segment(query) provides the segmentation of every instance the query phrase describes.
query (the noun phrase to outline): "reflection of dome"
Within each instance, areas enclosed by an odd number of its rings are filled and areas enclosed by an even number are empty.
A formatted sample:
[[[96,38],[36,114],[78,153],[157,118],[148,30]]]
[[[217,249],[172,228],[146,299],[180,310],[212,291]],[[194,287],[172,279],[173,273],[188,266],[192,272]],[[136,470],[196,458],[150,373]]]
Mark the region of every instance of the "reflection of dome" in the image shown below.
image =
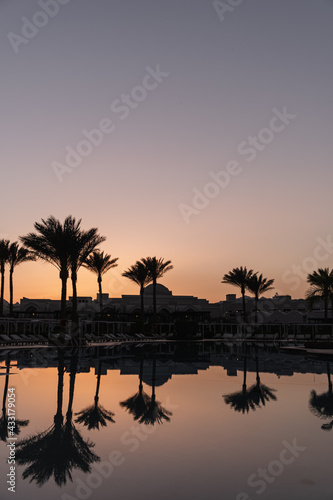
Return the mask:
[[[156,285],[156,295],[172,295],[172,292],[166,287],[158,283]],[[148,295],[152,295],[153,293],[153,284],[151,284],[146,287],[145,288],[145,294]]]

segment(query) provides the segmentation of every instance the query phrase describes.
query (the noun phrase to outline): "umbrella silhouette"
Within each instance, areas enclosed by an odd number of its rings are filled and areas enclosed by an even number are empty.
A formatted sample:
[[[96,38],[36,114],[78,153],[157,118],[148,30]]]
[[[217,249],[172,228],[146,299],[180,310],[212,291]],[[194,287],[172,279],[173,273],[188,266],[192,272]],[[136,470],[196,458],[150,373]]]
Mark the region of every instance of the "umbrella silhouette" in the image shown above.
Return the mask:
[[[6,402],[8,390],[9,383],[10,369],[10,361],[7,355],[6,364],[6,375],[3,395],[2,408],[2,413],[0,419],[0,439],[5,442],[9,436],[8,433],[9,429],[8,424],[8,417],[6,409]],[[22,420],[15,418],[15,426],[11,426],[10,429],[14,435],[19,435],[21,431],[21,427],[25,427],[29,424],[29,420]]]
[[[99,431],[99,426],[104,427],[107,425],[107,422],[115,423],[114,418],[114,413],[107,410],[101,405],[99,403],[99,394],[101,375],[101,368],[103,362],[99,361],[98,369],[96,390],[94,400],[94,404],[87,408],[74,414],[78,416],[75,421],[77,423],[81,423],[89,429],[98,429]]]
[[[69,400],[65,423],[63,423],[63,415],[62,411],[63,399],[64,367],[64,356],[63,351],[59,350],[58,365],[57,411],[54,417],[53,425],[44,431],[17,443],[16,458],[19,465],[28,465],[23,474],[24,479],[30,478],[30,482],[35,481],[38,486],[43,486],[52,476],[58,486],[66,485],[67,480],[72,480],[71,470],[76,468],[84,472],[90,472],[92,463],[101,459],[90,450],[95,444],[84,440],[72,422],[72,407],[74,396],[75,379],[77,368],[77,353],[72,356],[70,373]]]
[[[330,419],[333,415],[333,395],[331,378],[330,367],[329,363],[327,363],[328,389],[327,393],[317,394],[316,390],[312,390],[310,394],[309,404],[309,408],[312,413],[317,417],[321,419]],[[321,428],[324,430],[331,430],[333,427],[333,420],[330,422],[322,425]]]

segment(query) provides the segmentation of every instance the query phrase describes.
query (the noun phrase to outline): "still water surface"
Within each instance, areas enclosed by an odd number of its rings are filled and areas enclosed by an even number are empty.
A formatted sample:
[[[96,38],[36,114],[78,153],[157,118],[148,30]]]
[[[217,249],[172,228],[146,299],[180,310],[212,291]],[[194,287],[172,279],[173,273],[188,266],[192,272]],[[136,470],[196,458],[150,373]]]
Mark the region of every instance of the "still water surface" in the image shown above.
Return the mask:
[[[330,362],[323,359],[315,360],[305,356],[280,353],[275,346],[238,345],[206,342],[195,344],[168,343],[152,346],[115,346],[59,351],[55,349],[24,349],[0,352],[0,387],[4,396],[0,424],[1,498],[67,500],[81,499],[120,500],[144,499],[239,500],[259,499],[314,500],[331,500],[333,493],[332,458],[333,454],[333,397],[330,382]],[[7,489],[10,449],[7,444],[15,442],[15,495]],[[10,412],[7,395],[10,389],[14,389],[16,427],[12,441],[8,433],[8,416]]]

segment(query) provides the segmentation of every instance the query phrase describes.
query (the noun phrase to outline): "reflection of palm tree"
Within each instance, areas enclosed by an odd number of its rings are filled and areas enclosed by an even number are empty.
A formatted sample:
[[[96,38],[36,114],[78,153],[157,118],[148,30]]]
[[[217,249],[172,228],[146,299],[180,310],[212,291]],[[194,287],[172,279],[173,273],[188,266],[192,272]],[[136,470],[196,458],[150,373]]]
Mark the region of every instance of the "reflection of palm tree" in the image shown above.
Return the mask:
[[[62,407],[63,401],[64,363],[63,352],[59,352],[58,367],[58,377],[57,410],[53,425],[45,431],[22,441],[17,444],[16,454],[16,458],[19,465],[28,465],[23,474],[24,479],[30,478],[30,482],[35,481],[38,486],[42,486],[53,476],[56,483],[60,486],[65,485],[68,479],[72,480],[71,469],[76,468],[84,472],[90,472],[90,464],[100,459],[91,450],[94,444],[85,441],[75,427],[72,421],[72,408],[74,393],[75,380],[77,365],[77,359],[76,355],[72,357],[70,378],[69,399],[65,425],[63,421]]]
[[[8,417],[6,411],[6,402],[8,391],[9,380],[10,368],[10,361],[7,357],[6,364],[6,374],[2,406],[2,414],[0,418],[0,440],[5,441],[9,437],[8,433],[9,427],[8,429]],[[15,435],[20,435],[21,427],[25,427],[29,424],[29,420],[20,420],[16,418],[15,421],[15,426],[9,428],[14,432],[12,433]]]
[[[129,413],[133,415],[134,420],[139,420],[146,412],[148,408],[148,404],[150,400],[149,396],[143,391],[143,359],[141,359],[140,364],[140,369],[139,380],[140,380],[138,392],[131,397],[124,401],[120,402],[120,406],[124,407]]]
[[[158,424],[162,424],[163,420],[170,421],[170,416],[172,416],[172,413],[166,409],[162,407],[161,403],[156,400],[155,390],[156,378],[156,357],[153,361],[152,382],[152,395],[148,402],[147,407],[145,411],[139,420],[139,422],[148,425],[153,425],[157,422]]]
[[[245,292],[248,286],[248,284],[253,275],[253,270],[248,271],[246,267],[242,267],[238,268],[235,268],[227,274],[223,275],[222,283],[229,284],[240,287],[242,296],[243,312],[243,319],[245,323],[247,318],[246,309]]]
[[[235,411],[244,413],[246,412],[248,413],[250,409],[255,410],[256,408],[256,396],[254,396],[252,391],[248,391],[247,388],[246,377],[247,379],[247,359],[244,355],[244,361],[243,380],[242,391],[237,392],[227,395],[223,396],[226,404],[230,405]]]
[[[82,411],[75,414],[79,417],[74,421],[77,423],[83,423],[89,430],[94,429],[99,429],[99,424],[103,427],[107,426],[107,421],[114,423],[116,422],[113,419],[114,413],[107,410],[101,405],[98,403],[99,399],[99,394],[101,374],[101,369],[102,363],[103,362],[99,361],[98,369],[97,382],[96,390],[94,400],[94,404]]]
[[[98,250],[95,250],[86,260],[83,264],[83,266],[92,272],[97,275],[97,279],[99,288],[100,312],[102,315],[103,308],[102,285],[102,276],[111,269],[117,266],[116,262],[118,258],[111,259],[111,255],[107,254]]]
[[[274,393],[276,390],[268,387],[261,383],[260,379],[259,370],[259,366],[258,355],[256,355],[256,384],[251,387],[250,390],[252,393],[256,406],[260,407],[261,402],[265,407],[266,402],[271,400],[275,401],[278,399]]]
[[[142,333],[144,333],[144,324],[145,320],[144,315],[144,287],[148,285],[152,280],[147,267],[143,262],[138,261],[133,265],[126,271],[122,273],[122,276],[126,277],[140,286],[141,313]]]
[[[333,395],[331,377],[330,370],[330,366],[328,362],[327,364],[328,390],[326,393],[320,394],[318,395],[316,391],[312,390],[310,395],[309,406],[310,411],[316,416],[321,419],[330,419],[333,415]],[[333,420],[327,424],[323,424],[321,428],[324,430],[331,430],[333,426]]]

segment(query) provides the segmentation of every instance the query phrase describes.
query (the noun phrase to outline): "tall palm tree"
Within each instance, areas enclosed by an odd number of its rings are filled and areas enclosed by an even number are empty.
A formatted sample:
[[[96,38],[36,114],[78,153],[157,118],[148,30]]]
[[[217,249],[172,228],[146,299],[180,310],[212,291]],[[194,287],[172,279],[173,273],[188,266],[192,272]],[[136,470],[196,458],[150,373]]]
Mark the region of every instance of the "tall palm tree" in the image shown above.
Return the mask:
[[[87,231],[82,230],[80,227],[81,219],[77,222],[72,218],[72,241],[70,255],[69,259],[73,294],[72,301],[72,318],[76,323],[78,319],[77,312],[77,276],[78,270],[83,264],[89,256],[96,248],[100,243],[104,242],[106,238],[98,234],[98,228],[93,228]]]
[[[114,413],[107,410],[99,403],[99,394],[101,375],[102,362],[100,359],[98,366],[97,380],[95,396],[93,405],[79,412],[74,414],[78,416],[75,421],[77,423],[83,423],[83,425],[87,426],[88,430],[95,429],[99,430],[99,426],[105,427],[107,425],[107,421],[115,423],[114,418]]]
[[[153,320],[156,325],[157,320],[156,297],[156,289],[157,279],[160,279],[169,270],[173,269],[173,264],[172,266],[170,260],[164,262],[163,258],[158,259],[155,257],[149,257],[141,259],[141,261],[146,267],[148,271],[148,276],[150,277],[153,284]]]
[[[274,279],[270,279],[264,278],[262,274],[258,275],[256,272],[249,280],[247,284],[247,287],[250,292],[254,294],[255,298],[255,323],[257,323],[258,317],[258,301],[260,296],[266,292],[273,289]]]
[[[311,309],[316,302],[324,302],[324,317],[327,322],[328,316],[328,307],[329,301],[331,301],[332,309],[332,321],[333,319],[333,270],[330,271],[329,268],[320,268],[307,276],[307,281],[310,285],[309,289],[306,293],[306,299]]]
[[[4,300],[4,284],[5,268],[5,264],[7,263],[9,252],[9,244],[10,244],[9,240],[0,239],[0,264],[1,282],[0,303],[0,317],[2,317],[4,312],[3,310]]]
[[[36,256],[32,252],[27,249],[23,247],[19,247],[18,243],[16,241],[10,245],[9,250],[8,262],[10,266],[10,317],[13,313],[13,275],[15,267],[24,262],[36,260]]]
[[[149,273],[148,268],[142,261],[138,261],[127,270],[123,272],[122,276],[126,277],[140,286],[141,313],[142,333],[144,333],[144,325],[145,321],[144,314],[144,288],[153,280]]]
[[[248,287],[248,284],[253,275],[253,270],[249,270],[245,267],[238,267],[240,268],[235,268],[227,274],[224,275],[221,282],[226,284],[230,284],[235,286],[240,287],[242,296],[243,310],[243,319],[245,323],[247,318],[246,309],[245,292]]]
[[[67,216],[63,224],[52,215],[46,220],[42,219],[40,223],[34,222],[35,233],[31,232],[25,236],[19,237],[24,246],[33,252],[38,259],[43,260],[55,266],[59,271],[59,275],[61,282],[61,317],[65,319],[66,315],[67,283],[69,275],[70,256],[73,237],[73,220],[72,216]]]
[[[101,314],[103,310],[102,287],[102,276],[112,268],[117,266],[116,262],[119,258],[114,258],[112,259],[110,255],[98,250],[94,250],[87,258],[83,264],[83,266],[89,270],[97,275],[97,279],[99,288],[100,310]]]

